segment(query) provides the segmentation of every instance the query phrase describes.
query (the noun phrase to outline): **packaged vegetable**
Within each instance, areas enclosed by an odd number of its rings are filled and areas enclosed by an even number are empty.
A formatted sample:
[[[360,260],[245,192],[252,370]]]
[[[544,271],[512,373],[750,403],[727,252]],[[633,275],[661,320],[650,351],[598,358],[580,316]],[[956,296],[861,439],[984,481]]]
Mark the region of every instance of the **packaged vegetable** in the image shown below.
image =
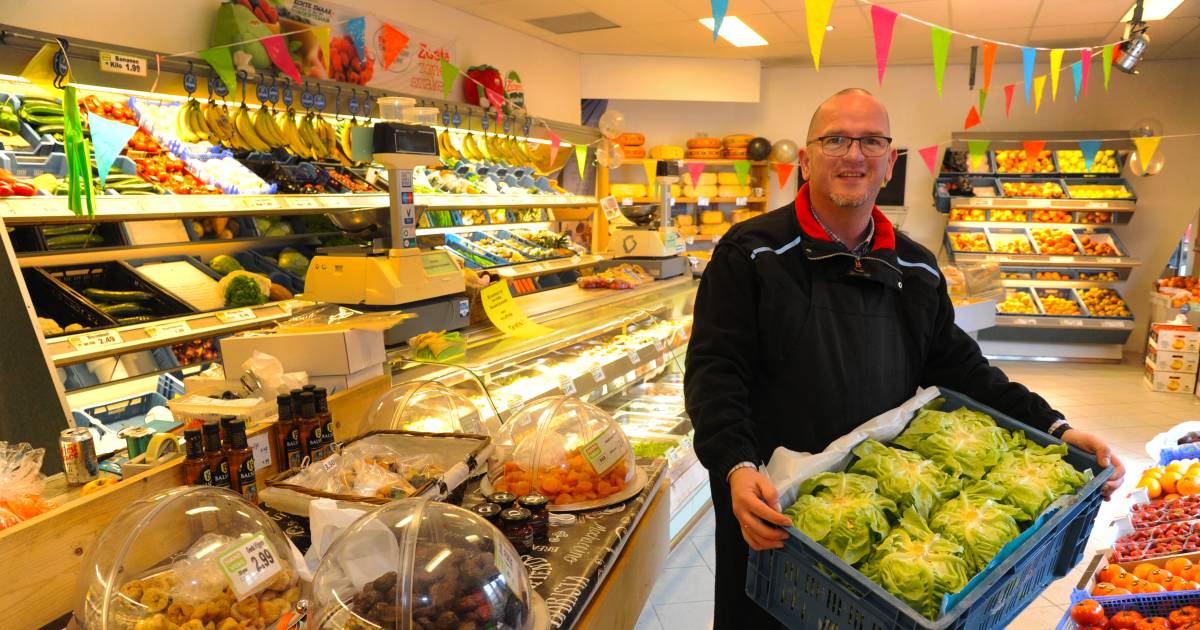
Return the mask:
[[[867,440],[856,447],[853,452],[858,458],[848,471],[875,478],[879,485],[878,493],[895,501],[899,510],[912,507],[925,518],[942,502],[958,493],[960,484],[957,479],[943,471],[937,464],[915,452],[888,447],[874,440]]]
[[[55,504],[42,498],[45,485],[45,476],[40,472],[45,452],[43,448],[33,448],[27,443],[10,444],[0,440],[0,530],[55,508]]]
[[[800,495],[795,503],[784,511],[798,529],[836,554],[851,565],[856,564],[868,557],[889,531],[888,515],[898,513],[895,502],[879,494],[877,480],[861,474],[824,472],[804,481],[799,490]]]
[[[1021,533],[1016,518],[1022,514],[1019,509],[1000,502],[1006,493],[1004,489],[986,481],[979,481],[965,487],[959,495],[947,501],[935,510],[929,522],[931,529],[944,536],[955,541],[963,547],[963,556],[968,565],[968,575],[974,575],[984,569],[1001,547]]]
[[[909,508],[904,514],[897,528],[890,533],[863,569],[865,575],[930,619],[938,618],[943,595],[960,591],[969,581],[967,562],[963,559],[963,548],[957,543],[933,532],[919,514]]]
[[[218,288],[224,298],[226,307],[231,308],[260,305],[267,302],[271,288],[271,282],[267,277],[242,270],[234,270],[225,275],[219,283]]]
[[[914,451],[934,461],[950,473],[976,479],[982,479],[987,471],[997,464],[1002,454],[1009,449],[1011,437],[1008,432],[998,426],[988,415],[962,407],[951,412],[944,412],[928,408],[922,409],[906,430],[895,440],[895,444]]]

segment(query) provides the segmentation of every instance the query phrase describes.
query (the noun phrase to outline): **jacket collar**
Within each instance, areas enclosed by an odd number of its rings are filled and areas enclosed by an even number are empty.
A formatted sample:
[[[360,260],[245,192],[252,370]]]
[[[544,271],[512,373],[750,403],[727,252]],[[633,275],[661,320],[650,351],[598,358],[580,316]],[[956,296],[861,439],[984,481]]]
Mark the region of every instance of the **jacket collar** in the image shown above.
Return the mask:
[[[796,216],[801,230],[807,238],[840,247],[837,243],[833,242],[818,221],[811,206],[809,186],[807,182],[799,189],[795,202]],[[872,217],[874,221],[875,231],[871,249],[872,253],[888,250],[894,252],[895,248],[895,234],[894,227],[878,207],[874,206],[872,210]]]

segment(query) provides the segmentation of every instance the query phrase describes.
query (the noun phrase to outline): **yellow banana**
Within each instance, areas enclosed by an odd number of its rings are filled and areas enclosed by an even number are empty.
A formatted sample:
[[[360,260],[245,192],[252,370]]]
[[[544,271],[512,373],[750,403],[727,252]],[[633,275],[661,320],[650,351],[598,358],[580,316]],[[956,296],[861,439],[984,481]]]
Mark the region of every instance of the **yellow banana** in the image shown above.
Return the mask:
[[[181,141],[191,143],[197,142],[198,138],[188,125],[188,104],[181,104],[176,112],[175,121],[175,131],[176,135]]]
[[[206,111],[206,121],[210,129],[215,131],[220,143],[230,147],[235,146],[235,134],[234,124],[226,106],[210,102]]]
[[[234,118],[234,122],[237,134],[242,142],[254,151],[261,152],[270,152],[270,146],[256,133],[249,109],[243,104],[238,110]]]
[[[277,122],[281,128],[285,141],[286,139],[285,147],[288,151],[296,155],[303,156],[308,156],[308,149],[300,137],[293,110],[290,109],[277,115]]]
[[[211,135],[205,123],[205,119],[202,113],[200,103],[194,99],[189,101],[189,126],[197,136],[199,141],[207,141]]]
[[[351,136],[354,125],[350,123],[346,123],[341,126],[338,135],[339,145],[341,150],[346,156],[349,159],[353,160],[352,145],[352,141]]]

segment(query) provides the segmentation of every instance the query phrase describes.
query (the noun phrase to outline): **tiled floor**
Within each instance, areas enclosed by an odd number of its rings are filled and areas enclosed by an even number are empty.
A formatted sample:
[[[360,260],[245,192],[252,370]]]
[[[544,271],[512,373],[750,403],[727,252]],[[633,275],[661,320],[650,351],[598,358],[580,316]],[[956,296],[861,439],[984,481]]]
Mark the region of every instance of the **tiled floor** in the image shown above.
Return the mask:
[[[1005,362],[999,364],[1011,377],[1040,393],[1065,415],[1074,427],[1095,433],[1109,441],[1127,468],[1126,485],[1118,494],[1122,495],[1132,489],[1141,471],[1152,463],[1144,449],[1145,442],[1156,434],[1184,420],[1200,418],[1200,399],[1190,395],[1153,393],[1143,387],[1141,357],[1130,357],[1120,365],[1063,364],[1059,363]],[[713,540],[714,524],[711,512],[670,555],[636,626],[637,630],[707,630],[712,625],[713,571],[715,564]],[[1083,561],[1072,574],[1054,583],[1010,625],[1010,629],[1039,630],[1055,627],[1062,617],[1071,592],[1093,550],[1106,547],[1112,538],[1107,524],[1117,515],[1127,512],[1124,502],[1115,500],[1103,506]]]

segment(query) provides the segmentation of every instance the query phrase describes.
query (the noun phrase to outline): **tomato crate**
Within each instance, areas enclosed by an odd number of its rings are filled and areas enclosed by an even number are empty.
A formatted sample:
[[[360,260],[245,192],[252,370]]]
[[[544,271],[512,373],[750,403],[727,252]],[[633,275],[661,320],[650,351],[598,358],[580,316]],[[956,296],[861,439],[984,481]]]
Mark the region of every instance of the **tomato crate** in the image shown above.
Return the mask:
[[[853,628],[857,630],[982,630],[1005,627],[1055,579],[1067,575],[1081,558],[1102,501],[1101,488],[1114,471],[1111,467],[1101,468],[1091,455],[1069,446],[1065,460],[1079,470],[1091,470],[1095,476],[1072,495],[1058,499],[1058,510],[1044,512],[1034,524],[1019,536],[1007,557],[1000,555],[956,595],[957,600],[934,622],[928,619],[819,544],[793,527],[782,549],[749,553],[746,594],[789,628]],[[1011,431],[1022,430],[1030,441],[1042,445],[1062,443],[1049,435],[953,391],[940,388],[944,412],[963,407],[989,414],[999,426]]]
[[[1135,611],[1148,618],[1156,616],[1168,618],[1171,612],[1186,606],[1200,606],[1200,591],[1177,591],[1173,592],[1147,593],[1097,599],[1103,606],[1106,616],[1110,617],[1115,613],[1121,611]],[[1055,630],[1077,630],[1081,627],[1071,618],[1071,608],[1083,598],[1077,599],[1073,595],[1071,603]]]

